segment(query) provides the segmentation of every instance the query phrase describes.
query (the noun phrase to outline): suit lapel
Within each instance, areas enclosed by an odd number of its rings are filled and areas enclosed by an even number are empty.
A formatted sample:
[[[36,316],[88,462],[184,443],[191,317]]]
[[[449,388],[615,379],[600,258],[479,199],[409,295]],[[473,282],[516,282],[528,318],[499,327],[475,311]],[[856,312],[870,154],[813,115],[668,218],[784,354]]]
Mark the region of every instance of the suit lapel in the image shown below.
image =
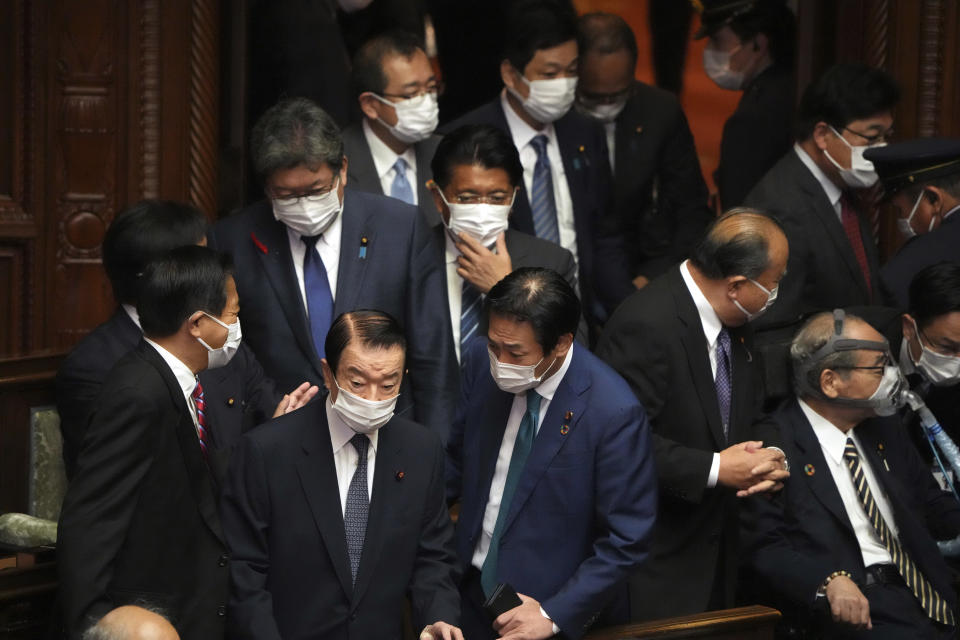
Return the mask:
[[[306,429],[302,445],[303,455],[296,463],[304,494],[344,592],[349,597],[353,592],[353,583],[349,562],[343,516],[338,483],[326,416],[326,402],[319,398],[300,411],[313,411],[314,416],[304,420],[310,422],[310,428]]]
[[[349,140],[351,152],[348,158],[348,185],[351,183],[359,189],[374,193],[383,194],[382,184],[378,174],[361,123],[345,130],[343,134],[345,141]]]
[[[363,286],[364,275],[372,253],[376,251],[376,229],[370,223],[370,213],[363,207],[361,199],[358,194],[345,191],[343,209],[341,213],[342,219],[341,241],[336,293],[334,305],[334,317],[356,308],[358,299]]]
[[[536,235],[533,224],[532,211],[524,181],[514,203],[509,220],[510,227],[530,235]],[[503,109],[501,100],[498,96],[492,103],[488,103],[491,109],[491,124],[505,132],[512,140],[512,134]],[[521,149],[517,148],[518,154]]]
[[[479,472],[475,480],[474,494],[483,498],[478,501],[476,512],[461,515],[461,519],[465,516],[473,520],[464,522],[471,534],[477,534],[482,523],[485,508],[495,470],[497,460],[515,395],[501,391],[491,380],[485,382],[490,390],[489,401],[484,403],[485,409],[479,419],[475,421],[479,435],[477,466]]]
[[[430,165],[437,146],[439,142],[439,137],[432,136],[415,145],[415,150],[417,179],[417,183],[416,187],[418,196],[418,202],[421,209],[434,210],[433,203],[433,197],[431,192],[426,185],[432,175],[432,170]]]
[[[580,224],[585,221],[585,216],[578,216],[576,213],[589,210],[586,201],[589,196],[585,179],[590,160],[575,129],[571,126],[570,113],[554,123],[555,131],[565,174],[565,178],[569,189],[574,215],[574,224],[578,237],[589,237],[588,230]]]
[[[745,332],[742,328],[731,332],[732,380],[730,434],[728,439],[730,443],[740,442],[747,439],[746,431],[751,425],[754,415],[756,389],[754,387],[751,371],[753,358],[747,346]]]

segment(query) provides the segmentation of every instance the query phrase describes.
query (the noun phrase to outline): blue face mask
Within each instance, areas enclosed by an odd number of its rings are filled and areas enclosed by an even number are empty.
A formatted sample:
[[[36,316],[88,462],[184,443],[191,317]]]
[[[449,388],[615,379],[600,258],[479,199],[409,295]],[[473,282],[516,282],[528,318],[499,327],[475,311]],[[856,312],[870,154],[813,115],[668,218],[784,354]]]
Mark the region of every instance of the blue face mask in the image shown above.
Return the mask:
[[[733,300],[734,304],[746,317],[748,322],[753,320],[764,314],[777,299],[779,286],[775,287],[772,291],[766,288],[754,279],[749,279],[749,281],[759,288],[768,296],[766,301],[762,308],[755,312],[751,312],[742,306],[738,300]]]

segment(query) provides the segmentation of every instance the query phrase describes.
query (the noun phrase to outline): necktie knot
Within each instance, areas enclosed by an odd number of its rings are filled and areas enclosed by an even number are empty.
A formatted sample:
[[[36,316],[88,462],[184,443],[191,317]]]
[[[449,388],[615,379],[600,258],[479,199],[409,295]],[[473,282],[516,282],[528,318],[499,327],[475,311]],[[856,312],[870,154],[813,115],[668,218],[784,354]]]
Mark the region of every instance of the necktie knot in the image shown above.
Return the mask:
[[[532,139],[530,143],[536,152],[538,157],[543,156],[546,151],[546,147],[548,141],[546,136],[542,134],[539,134]]]
[[[718,335],[717,342],[720,347],[727,356],[729,357],[731,342],[729,332],[724,326],[720,331]]]
[[[526,391],[527,410],[538,417],[539,413],[542,397],[533,389]]]
[[[394,171],[399,174],[405,173],[408,164],[403,157],[398,157],[393,166]]]
[[[203,389],[198,379],[197,380],[196,385],[192,393],[192,398],[195,400],[203,400]]]
[[[322,237],[322,233],[314,236],[301,236],[301,239],[308,248],[314,248],[319,239]]]
[[[365,457],[369,443],[369,439],[365,434],[357,433],[351,438],[350,443],[355,449],[361,458]]]

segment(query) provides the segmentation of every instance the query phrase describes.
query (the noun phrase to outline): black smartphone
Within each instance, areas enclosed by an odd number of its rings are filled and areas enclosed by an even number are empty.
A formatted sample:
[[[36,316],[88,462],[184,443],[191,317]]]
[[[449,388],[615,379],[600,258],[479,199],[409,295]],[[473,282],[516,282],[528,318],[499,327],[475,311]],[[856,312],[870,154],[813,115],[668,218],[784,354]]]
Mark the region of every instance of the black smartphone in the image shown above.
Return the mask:
[[[499,583],[486,601],[483,606],[492,619],[495,619],[503,613],[521,605],[522,601],[512,586],[506,583]]]

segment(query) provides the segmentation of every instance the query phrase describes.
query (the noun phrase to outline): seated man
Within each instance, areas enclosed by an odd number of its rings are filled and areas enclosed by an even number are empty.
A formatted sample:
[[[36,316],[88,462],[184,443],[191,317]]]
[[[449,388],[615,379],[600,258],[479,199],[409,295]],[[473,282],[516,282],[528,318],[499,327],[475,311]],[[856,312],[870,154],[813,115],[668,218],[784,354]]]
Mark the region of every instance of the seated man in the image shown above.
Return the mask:
[[[459,614],[452,526],[444,499],[444,454],[437,434],[394,414],[405,367],[405,337],[397,321],[383,312],[362,310],[343,314],[333,323],[326,338],[323,375],[329,393],[325,403],[317,402],[251,432],[244,438],[221,502],[224,530],[232,552],[228,637],[261,640],[306,638],[317,639],[401,639],[405,597],[409,595],[415,624],[423,625],[420,640],[464,640],[456,625]]]
[[[82,636],[82,640],[181,640],[171,623],[159,613],[140,606],[127,605],[116,608],[107,614],[94,626],[89,628]]]
[[[494,285],[516,268],[530,266],[549,268],[562,274],[572,287],[576,287],[577,278],[576,265],[571,252],[554,244],[508,227],[508,221],[522,178],[522,167],[516,150],[507,133],[489,125],[464,125],[444,137],[432,160],[434,178],[432,186],[433,200],[443,222],[433,228],[439,256],[444,260],[446,271],[446,291],[457,361],[469,339],[486,333],[479,325],[483,298]],[[582,323],[582,340],[586,341],[586,325]]]
[[[783,600],[776,602],[790,614],[811,621],[820,637],[891,638],[954,638],[956,631],[953,611],[957,604],[950,573],[934,541],[955,537],[960,531],[960,506],[951,495],[941,490],[909,441],[897,414],[905,384],[882,335],[862,320],[839,311],[814,315],[803,327],[790,345],[796,395],[768,419],[780,428],[786,453],[798,470],[777,497],[748,499],[749,564],[760,575],[761,588]]]
[[[484,305],[488,328],[486,341],[475,340],[464,353],[461,402],[448,447],[447,490],[449,502],[461,501],[456,543],[465,575],[461,584],[464,629],[467,639],[545,639],[561,632],[565,638],[579,639],[602,615],[606,624],[627,621],[626,578],[645,560],[656,507],[656,483],[649,429],[644,410],[620,376],[573,340],[581,308],[573,288],[557,273],[541,268],[520,268],[491,288]],[[509,583],[524,603],[491,620],[482,605],[499,583]]]

